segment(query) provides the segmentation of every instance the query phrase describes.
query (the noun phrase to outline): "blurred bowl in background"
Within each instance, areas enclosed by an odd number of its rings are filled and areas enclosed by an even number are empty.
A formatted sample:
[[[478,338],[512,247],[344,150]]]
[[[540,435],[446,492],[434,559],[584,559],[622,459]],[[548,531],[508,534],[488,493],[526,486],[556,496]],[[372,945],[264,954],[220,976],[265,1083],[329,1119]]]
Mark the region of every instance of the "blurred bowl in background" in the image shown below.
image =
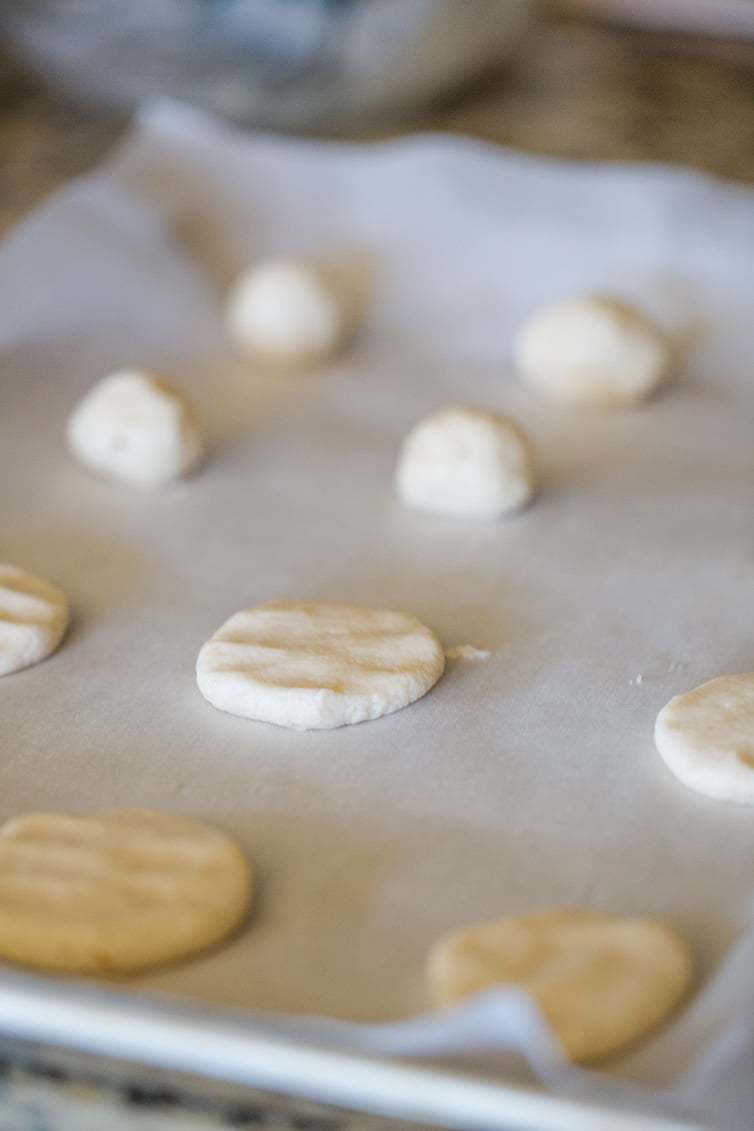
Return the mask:
[[[691,35],[698,34],[749,39],[754,38],[754,3],[750,0],[569,0],[569,6],[599,17],[654,30],[680,32]]]
[[[0,29],[13,49],[47,84],[87,102],[123,110],[153,96],[168,95],[215,110],[235,120],[263,127],[329,130],[406,113],[459,86],[509,58],[525,30],[532,7],[531,0],[22,0],[0,0]]]

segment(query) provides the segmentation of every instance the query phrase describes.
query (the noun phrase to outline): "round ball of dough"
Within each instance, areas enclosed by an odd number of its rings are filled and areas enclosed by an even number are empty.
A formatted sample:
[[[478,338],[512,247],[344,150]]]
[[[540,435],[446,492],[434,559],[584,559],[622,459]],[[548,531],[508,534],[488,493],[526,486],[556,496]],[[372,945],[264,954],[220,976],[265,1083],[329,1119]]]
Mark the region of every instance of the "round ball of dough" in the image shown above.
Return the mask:
[[[140,486],[153,486],[173,481],[193,470],[204,456],[204,444],[192,411],[185,397],[167,382],[146,372],[125,369],[99,381],[78,403],[68,420],[67,439],[72,454],[88,468],[120,481]]]
[[[335,353],[344,340],[347,330],[347,321],[342,302],[316,266],[305,261],[291,260],[272,260],[253,267],[238,280],[229,297],[226,318],[229,337],[241,355],[287,365],[298,365],[316,362]]]
[[[0,563],[0,676],[12,673],[43,660],[57,649],[67,629],[70,617],[68,600],[65,594],[55,586],[12,565]]]
[[[374,719],[401,709],[423,696],[443,674],[445,663],[444,651],[434,634],[411,615],[349,604],[273,602],[234,614],[199,651],[196,668],[198,689],[213,706],[229,713],[298,730],[327,729]]]
[[[588,911],[566,909],[544,911],[488,923],[441,938],[430,953],[428,969],[431,990],[439,1005],[448,1005],[497,985],[519,986],[531,995],[554,1030],[569,1058],[579,1061],[606,1056],[637,1040],[660,1022],[679,1004],[691,981],[692,961],[686,944],[669,927],[650,919],[624,919]]]
[[[517,369],[526,382],[557,399],[579,405],[601,408],[618,408],[631,405],[649,396],[666,375],[670,365],[671,353],[667,338],[653,322],[629,304],[613,298],[595,295],[566,300],[536,312],[520,330],[514,343],[514,358]]]
[[[462,518],[494,519],[518,510],[530,500],[535,486],[535,465],[532,445],[521,428],[506,416],[463,406],[450,406],[417,423],[404,442],[396,474],[397,491],[404,502],[415,508],[439,514]]]
[[[718,677],[684,694],[675,697],[659,712],[655,727],[655,740],[658,751],[671,772],[690,789],[722,801],[754,804],[754,673]]]
[[[37,812],[13,819],[0,827],[0,955],[2,959],[42,968],[87,973],[127,972],[174,960],[211,946],[235,930],[246,913],[251,899],[251,870],[240,848],[226,835],[202,823],[182,817],[141,810],[115,810],[84,816]]]

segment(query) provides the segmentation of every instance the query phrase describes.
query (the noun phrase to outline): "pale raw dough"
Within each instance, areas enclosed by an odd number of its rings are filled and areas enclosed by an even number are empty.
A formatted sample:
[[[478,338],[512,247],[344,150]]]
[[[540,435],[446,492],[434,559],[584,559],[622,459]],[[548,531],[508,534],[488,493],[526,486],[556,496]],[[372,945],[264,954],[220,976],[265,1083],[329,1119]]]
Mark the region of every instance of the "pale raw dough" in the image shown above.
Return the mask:
[[[494,519],[518,510],[530,500],[535,487],[535,466],[532,446],[523,430],[514,422],[503,415],[463,406],[449,406],[419,422],[405,439],[396,474],[397,492],[408,505],[428,512],[462,518]]]
[[[188,818],[141,810],[114,810],[86,816],[36,812],[11,820],[0,828],[0,955],[2,959],[43,968],[86,973],[123,973],[170,961],[214,945],[237,927],[251,904],[251,870],[239,847],[222,832]]]
[[[569,1058],[579,1061],[606,1056],[635,1041],[661,1022],[679,1003],[691,983],[692,963],[686,943],[668,927],[654,920],[617,918],[595,912],[565,909],[543,911],[480,925],[448,936],[438,942],[430,953],[428,971],[432,993],[438,1004],[447,1005],[497,985],[515,985],[529,992],[551,1025]]]
[[[666,336],[651,320],[629,304],[607,296],[589,295],[554,304],[535,313],[520,330],[515,341],[514,356],[518,371],[527,382],[557,399],[589,407],[617,408],[631,405],[649,396],[668,373],[672,354]]]
[[[70,450],[78,460],[95,471],[125,482],[141,486],[153,486],[172,481],[189,473],[204,457],[204,444],[193,413],[185,397],[166,381],[144,371],[123,370],[100,380],[76,406],[68,421],[67,437]]]
[[[686,693],[673,698],[658,714],[655,729],[655,740],[658,751],[671,772],[688,788],[718,800],[754,804],[754,673],[718,677]]]
[[[348,319],[343,301],[318,267],[304,260],[270,260],[251,267],[236,283],[228,299],[226,322],[229,337],[241,355],[284,364],[297,365],[316,362],[334,353],[342,344],[348,329]]]
[[[55,586],[12,565],[1,563],[0,568],[0,676],[14,672],[43,660],[57,649],[66,631],[69,621],[69,605],[66,595]]]
[[[197,682],[202,693],[213,706],[229,713],[298,730],[327,729],[374,719],[401,709],[423,696],[441,677],[445,663],[444,651],[434,634],[411,615],[349,604],[273,602],[237,613],[228,620],[201,649],[196,664]]]
[[[447,660],[487,660],[491,655],[490,650],[481,649],[469,644],[464,645],[458,645],[445,649],[445,655]]]

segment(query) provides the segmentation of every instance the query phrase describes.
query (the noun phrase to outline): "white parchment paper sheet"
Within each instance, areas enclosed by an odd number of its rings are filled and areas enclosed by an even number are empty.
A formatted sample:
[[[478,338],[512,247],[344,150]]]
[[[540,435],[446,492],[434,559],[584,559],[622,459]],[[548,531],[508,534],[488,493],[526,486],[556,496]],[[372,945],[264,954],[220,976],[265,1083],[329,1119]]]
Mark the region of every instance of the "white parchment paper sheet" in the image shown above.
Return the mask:
[[[717,674],[754,668],[754,193],[690,173],[653,168],[572,166],[508,154],[468,141],[431,136],[366,147],[241,137],[180,106],[162,104],[145,112],[108,166],[57,195],[6,242],[0,256],[0,458],[2,557],[51,578],[71,594],[76,616],[67,643],[51,661],[3,680],[0,689],[0,813],[134,804],[183,811],[217,823],[238,836],[258,866],[261,892],[253,925],[229,947],[138,983],[207,1002],[368,1023],[409,1017],[427,1009],[422,967],[427,947],[447,928],[556,903],[667,917],[691,940],[699,962],[701,994],[676,1024],[613,1070],[644,1086],[638,1094],[604,1073],[560,1072],[504,994],[449,1020],[389,1030],[326,1026],[327,1039],[394,1052],[440,1052],[523,1043],[557,1087],[603,1089],[618,1102],[704,1105],[721,1125],[748,1127],[752,1118],[754,947],[748,928],[754,873],[754,812],[696,797],[669,776],[652,747],[655,713],[673,695]],[[192,670],[199,646],[232,611],[267,599],[300,597],[350,600],[410,610],[435,629],[446,645],[470,643],[493,652],[485,662],[454,662],[430,696],[390,718],[334,732],[299,734],[222,715],[203,702]],[[626,414],[586,416],[543,403],[514,383],[508,361],[512,331],[537,304],[589,288],[605,288],[641,302],[675,334],[681,361],[677,379],[653,404]],[[391,492],[391,477],[400,438],[421,414],[458,399],[512,412],[534,433],[544,473],[540,497],[524,515],[502,524],[466,524],[403,511]],[[365,299],[365,325],[352,352],[322,372],[286,378],[252,371],[231,359],[220,317],[227,281],[252,258],[291,252],[323,256],[351,279]],[[64,421],[75,399],[110,368],[151,365],[185,385],[214,445],[205,470],[174,490],[144,493],[94,479],[67,458]]]

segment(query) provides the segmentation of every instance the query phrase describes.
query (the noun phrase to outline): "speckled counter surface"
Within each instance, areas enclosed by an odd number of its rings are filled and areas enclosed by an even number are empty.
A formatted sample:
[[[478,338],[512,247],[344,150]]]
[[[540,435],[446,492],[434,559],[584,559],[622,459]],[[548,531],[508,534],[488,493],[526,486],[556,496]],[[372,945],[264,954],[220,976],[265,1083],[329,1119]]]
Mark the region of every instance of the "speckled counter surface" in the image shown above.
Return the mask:
[[[591,25],[563,15],[554,15],[534,30],[512,67],[460,98],[406,124],[407,128],[431,128],[467,132],[517,148],[571,158],[664,161],[694,165],[726,177],[754,182],[754,43],[695,42],[676,37],[630,32]],[[295,1131],[362,1131],[388,1122],[257,1095],[233,1096],[182,1081],[146,1079],[135,1067],[125,1075],[68,1061],[63,1068],[50,1054],[6,1047],[0,1051],[0,1131],[171,1131],[260,1125]],[[94,115],[60,103],[7,60],[0,62],[0,230],[7,230],[54,187],[97,163],[121,133],[124,121]]]
[[[234,1129],[270,1131],[399,1131],[408,1125],[299,1100],[195,1080],[178,1079],[166,1074],[147,1073],[137,1067],[97,1064],[68,1054],[63,1058],[39,1049],[23,1049],[0,1047],[0,1131],[228,1131]]]

